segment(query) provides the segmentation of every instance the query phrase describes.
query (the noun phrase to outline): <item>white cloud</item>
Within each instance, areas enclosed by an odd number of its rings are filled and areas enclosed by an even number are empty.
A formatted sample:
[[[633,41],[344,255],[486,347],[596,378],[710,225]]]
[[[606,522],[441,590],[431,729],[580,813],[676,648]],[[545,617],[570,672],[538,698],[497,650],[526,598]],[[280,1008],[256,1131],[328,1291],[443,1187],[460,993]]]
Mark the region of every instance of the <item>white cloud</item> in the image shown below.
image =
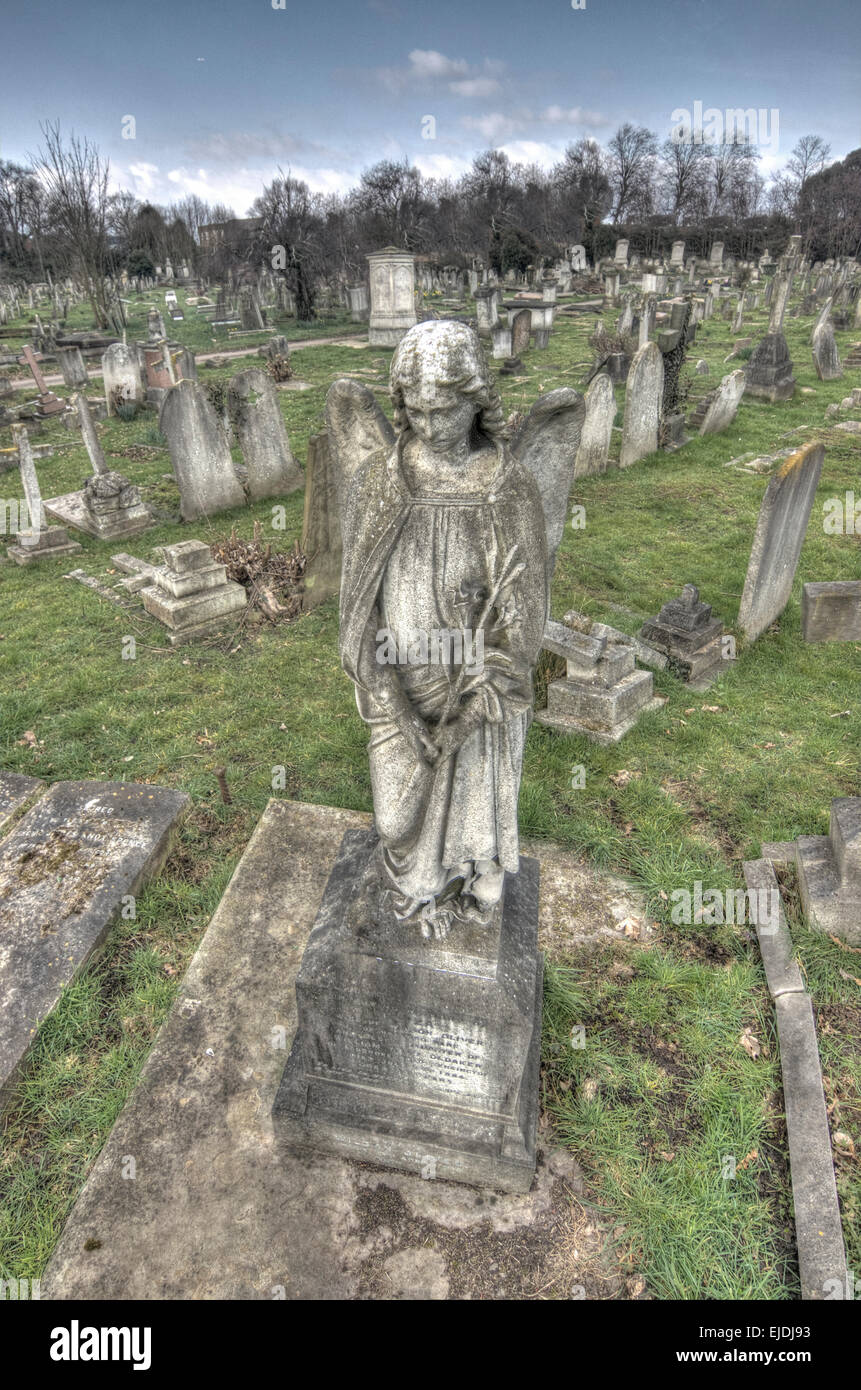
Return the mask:
[[[469,63],[464,59],[451,59],[434,50],[413,49],[408,55],[413,76],[426,79],[445,78],[452,78],[469,75]]]
[[[422,154],[415,157],[412,161],[424,177],[440,179],[456,179],[471,168],[472,163],[471,159],[439,153],[430,155]]]
[[[564,146],[555,146],[545,142],[529,140],[517,140],[498,146],[502,151],[508,155],[512,162],[524,164],[536,164],[542,167],[548,168],[561,161],[564,154]]]
[[[485,140],[494,141],[505,136],[509,136],[523,129],[522,121],[499,112],[491,112],[481,116],[463,116],[461,123],[465,128],[478,132]]]
[[[156,185],[156,177],[159,173],[158,166],[150,163],[139,162],[130,165],[128,171],[133,183],[132,190],[138,198],[147,198]]]
[[[541,118],[545,122],[553,124],[563,123],[575,125],[582,125],[596,128],[609,124],[608,118],[597,112],[578,107],[564,108],[557,105],[551,105],[542,113]]]
[[[456,95],[466,97],[479,97],[484,98],[493,95],[501,90],[501,85],[496,78],[478,77],[449,82],[449,90]]]

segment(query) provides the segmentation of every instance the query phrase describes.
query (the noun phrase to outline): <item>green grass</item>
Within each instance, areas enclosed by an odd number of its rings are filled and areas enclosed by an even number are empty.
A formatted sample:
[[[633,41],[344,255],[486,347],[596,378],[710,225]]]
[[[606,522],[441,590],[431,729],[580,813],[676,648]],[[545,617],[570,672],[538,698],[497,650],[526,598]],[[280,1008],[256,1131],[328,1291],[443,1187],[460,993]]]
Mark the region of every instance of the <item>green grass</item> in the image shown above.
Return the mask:
[[[668,912],[673,889],[741,887],[741,861],[758,855],[761,842],[827,832],[831,798],[859,794],[859,646],[806,646],[799,635],[802,581],[858,577],[861,538],[824,535],[821,504],[857,486],[861,442],[824,424],[825,407],[848,393],[856,379],[822,384],[811,367],[809,318],[785,321],[799,387],[792,401],[778,406],[744,399],[731,430],[577,483],[572,498],[587,509],[585,530],[566,529],[551,596],[554,617],[574,606],[630,632],[691,580],[732,632],[765,479],[724,467],[727,459],[820,437],[826,442],[825,466],[791,601],[777,625],[750,648],[736,631],[739,659],[711,691],[697,696],[659,672],[654,684],[669,701],[611,749],[532,727],[527,744],[520,808],[521,833],[558,842],[640,886],[657,927],[646,944],[597,949],[549,962],[543,1088],[554,1127],[588,1170],[595,1199],[612,1217],[619,1244],[658,1297],[797,1297],[777,1046],[756,945],[742,927],[673,926]],[[116,545],[83,538],[80,556],[23,570],[0,565],[0,767],[45,777],[149,780],[187,790],[194,808],[162,876],[142,894],[136,922],[117,924],[100,957],[71,987],[37,1038],[31,1065],[7,1109],[0,1167],[0,1276],[38,1277],[69,1208],[139,1072],[188,960],[272,790],[273,769],[285,767],[287,797],[366,810],[372,808],[364,731],[337,657],[337,606],[333,601],[290,626],[248,628],[240,639],[172,650],[148,616],[118,609],[62,575],[74,565],[107,577]],[[212,542],[235,528],[247,537],[258,518],[277,547],[288,548],[301,530],[302,494],[286,499],[286,530],[271,532],[272,507],[264,503],[181,528],[168,455],[150,412],[131,423],[110,420],[99,428],[109,462],[139,484],[158,512],[158,524],[126,547],[139,556],[187,534]],[[861,1152],[861,1047],[857,1022],[861,958],[804,929],[795,913],[792,924],[819,1018],[826,1089],[840,1125]],[[390,353],[331,344],[297,353],[293,368],[312,389],[279,393],[296,457],[323,423],[324,396],[334,376],[350,374],[384,387]],[[582,383],[593,318],[558,319],[547,352],[526,354],[524,377],[499,380],[506,412],[526,411],[542,390]],[[55,455],[37,464],[44,497],[78,487],[89,468],[77,436],[52,423],[33,442],[55,444]],[[732,340],[729,322],[715,318],[702,326],[685,374],[697,392],[718,384]],[[859,1267],[857,1159],[837,1165],[850,1259]],[[219,381],[253,362],[260,337],[248,342],[249,356],[200,370],[202,381]],[[748,1025],[769,1050],[754,1062],[738,1043]],[[757,1153],[731,1182],[721,1176],[724,1157],[743,1159]],[[224,765],[234,802],[221,805],[214,767]],[[746,316],[744,335],[765,332],[766,310]],[[574,1023],[586,1028],[586,1048],[569,1046]],[[122,637],[137,638],[137,658],[124,662]],[[172,336],[201,329],[191,310]],[[585,788],[572,789],[572,767],[586,768]],[[710,362],[710,377],[692,376],[700,356]],[[622,787],[610,779],[623,768],[635,775]],[[853,332],[837,334],[844,356]]]

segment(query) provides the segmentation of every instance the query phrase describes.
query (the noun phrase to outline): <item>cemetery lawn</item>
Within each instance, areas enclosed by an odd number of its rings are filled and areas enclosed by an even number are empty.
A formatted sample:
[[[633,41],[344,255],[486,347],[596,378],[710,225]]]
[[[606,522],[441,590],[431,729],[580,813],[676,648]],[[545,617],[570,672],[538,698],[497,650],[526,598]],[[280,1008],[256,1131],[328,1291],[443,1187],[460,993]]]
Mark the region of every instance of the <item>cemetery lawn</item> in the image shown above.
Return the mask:
[[[635,1274],[655,1298],[796,1298],[798,1290],[776,1031],[755,939],[745,926],[674,925],[669,914],[673,890],[743,888],[742,862],[758,856],[762,842],[827,832],[831,798],[860,794],[859,646],[805,646],[800,635],[801,582],[859,577],[861,537],[824,534],[821,503],[858,487],[861,439],[825,426],[825,406],[844,397],[857,381],[818,382],[810,358],[811,317],[785,322],[799,388],[791,402],[776,406],[745,398],[729,431],[576,484],[571,498],[585,507],[586,528],[565,531],[551,599],[554,618],[574,607],[632,633],[690,580],[738,639],[738,659],[708,692],[695,695],[661,672],[654,686],[668,700],[612,749],[531,727],[519,810],[523,836],[557,841],[641,888],[647,909],[623,942],[558,951],[548,962],[542,1093],[548,1131],[570,1147],[588,1175],[590,1198]],[[0,1167],[0,1277],[39,1277],[70,1207],[131,1089],[226,883],[270,795],[370,811],[366,736],[337,656],[337,604],[333,601],[292,624],[247,626],[236,636],[174,651],[140,608],[124,611],[62,575],[77,566],[111,584],[113,545],[82,537],[81,555],[29,569],[0,565],[0,767],[53,780],[79,778],[148,781],[184,789],[194,803],[163,874],[138,898],[136,919],[116,924],[98,960],[71,986],[36,1038],[31,1065],[5,1114]],[[739,455],[768,453],[813,438],[827,445],[822,478],[791,601],[777,625],[750,648],[733,628],[766,477],[724,465]],[[786,907],[816,1012],[830,1122],[861,1151],[861,955],[802,928],[792,876],[785,877]],[[124,546],[139,557],[184,535],[212,542],[231,532],[250,538],[255,518],[284,551],[301,534],[302,494],[286,499],[283,530],[272,530],[272,508],[264,503],[181,529],[168,456],[151,414],[127,424],[114,419],[99,427],[105,452],[159,510],[158,525]],[[302,459],[334,376],[353,374],[384,394],[389,352],[332,345],[303,349],[292,365],[309,390],[283,390],[280,397],[295,454]],[[542,389],[582,384],[593,318],[558,318],[547,352],[527,354],[525,377],[500,379],[506,411],[526,410]],[[52,423],[32,442],[56,444],[55,455],[36,464],[45,498],[78,487],[89,470],[79,437]],[[687,364],[694,391],[718,384],[731,340],[727,321],[703,324]],[[850,1269],[861,1264],[859,1159],[848,1151],[835,1155]],[[201,368],[201,381],[219,382],[257,357]],[[223,805],[213,771],[224,766],[233,801]],[[761,310],[744,321],[754,341],[766,331]],[[122,638],[136,637],[136,658],[124,661]],[[711,376],[692,378],[698,356],[710,362]],[[837,333],[843,356],[853,333]]]

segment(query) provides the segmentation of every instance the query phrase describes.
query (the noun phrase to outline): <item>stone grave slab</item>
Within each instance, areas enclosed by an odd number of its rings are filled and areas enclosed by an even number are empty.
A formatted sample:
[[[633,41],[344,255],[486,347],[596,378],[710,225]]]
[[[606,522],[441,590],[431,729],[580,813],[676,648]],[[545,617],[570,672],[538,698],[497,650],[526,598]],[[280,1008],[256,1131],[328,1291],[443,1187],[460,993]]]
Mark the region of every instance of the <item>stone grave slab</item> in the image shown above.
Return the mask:
[[[0,771],[0,833],[27,809],[45,787],[45,783],[40,779],[10,772]]]
[[[789,599],[824,460],[824,446],[813,442],[793,453],[770,479],[760,510],[737,621],[750,642],[754,642],[783,611]]]
[[[26,1056],[38,1026],[56,1005],[62,991],[101,944],[126,895],[134,895],[161,866],[169,851],[172,831],[190,800],[183,792],[144,784],[85,781],[56,783],[0,844],[0,1098]]]
[[[384,1265],[382,1299],[416,1295],[429,1222],[437,1239],[438,1287],[432,1298],[458,1296],[449,1242],[460,1231],[474,1258],[482,1222],[511,1237],[511,1272],[504,1241],[495,1248],[496,1273],[486,1273],[485,1298],[523,1289],[524,1251],[541,1252],[539,1289],[553,1280],[545,1221],[554,1216],[561,1249],[568,1251],[563,1298],[570,1295],[570,1246],[577,1229],[568,1183],[576,1182],[569,1155],[542,1153],[530,1193],[497,1196],[438,1179],[378,1170],[331,1155],[297,1156],[276,1141],[270,1115],[297,1020],[294,981],[344,832],[370,829],[369,814],[273,799],[268,804],[193,959],[137,1085],[97,1160],[69,1217],[41,1284],[43,1299],[344,1300],[362,1296],[370,1271]],[[559,951],[596,938],[623,942],[631,915],[643,916],[643,900],[624,884],[554,845],[527,843],[522,848],[540,860],[539,946]],[[397,1237],[380,1229],[374,1257],[369,1257],[360,1214],[381,1191],[403,1203],[404,1221]],[[136,1181],[119,1181],[124,1154],[137,1157]],[[407,1261],[413,1274],[396,1273],[393,1260]]]

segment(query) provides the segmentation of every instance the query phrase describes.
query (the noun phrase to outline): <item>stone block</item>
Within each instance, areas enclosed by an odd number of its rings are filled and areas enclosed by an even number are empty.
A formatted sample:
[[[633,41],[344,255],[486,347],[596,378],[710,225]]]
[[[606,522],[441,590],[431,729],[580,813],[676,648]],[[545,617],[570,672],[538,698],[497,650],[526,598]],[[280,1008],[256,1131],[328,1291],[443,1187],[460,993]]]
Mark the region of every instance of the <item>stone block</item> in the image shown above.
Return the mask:
[[[861,642],[861,581],[805,582],[802,592],[802,633],[804,641],[811,643],[836,642]]]

